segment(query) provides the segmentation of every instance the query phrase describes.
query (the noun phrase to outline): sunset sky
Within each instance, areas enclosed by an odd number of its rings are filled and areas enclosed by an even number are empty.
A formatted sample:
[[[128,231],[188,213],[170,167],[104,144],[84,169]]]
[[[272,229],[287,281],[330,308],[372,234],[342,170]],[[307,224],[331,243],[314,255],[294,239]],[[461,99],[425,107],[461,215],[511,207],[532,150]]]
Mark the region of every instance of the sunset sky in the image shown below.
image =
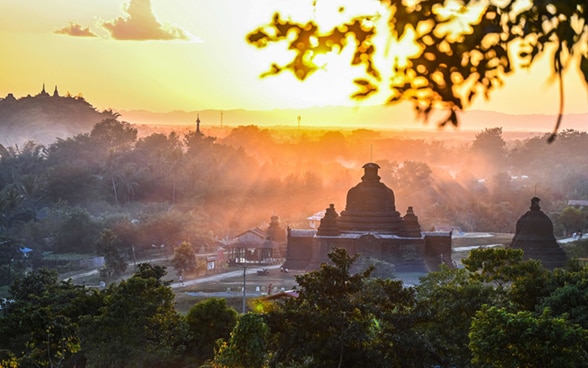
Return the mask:
[[[118,110],[144,109],[159,112],[179,110],[192,111],[208,109],[268,109],[331,105],[355,105],[348,97],[355,90],[352,84],[353,74],[345,55],[331,59],[324,69],[302,83],[288,73],[275,77],[260,79],[259,75],[268,69],[271,61],[278,61],[285,56],[284,44],[261,50],[245,43],[246,34],[269,21],[276,10],[299,20],[315,19],[319,22],[328,23],[353,13],[351,8],[341,15],[333,1],[318,1],[316,9],[309,0],[36,0],[0,0],[0,98],[12,92],[17,98],[38,93],[44,82],[50,94],[57,84],[60,94],[81,94],[98,109],[112,108]],[[477,101],[472,108],[498,111],[516,114],[533,113],[556,114],[558,109],[557,83],[548,83],[549,71],[547,57],[530,71],[523,70],[506,80],[506,86],[492,94],[491,102]],[[588,113],[588,96],[584,85],[573,64],[567,74],[565,109],[567,113]],[[364,103],[379,103],[383,98],[376,98]]]

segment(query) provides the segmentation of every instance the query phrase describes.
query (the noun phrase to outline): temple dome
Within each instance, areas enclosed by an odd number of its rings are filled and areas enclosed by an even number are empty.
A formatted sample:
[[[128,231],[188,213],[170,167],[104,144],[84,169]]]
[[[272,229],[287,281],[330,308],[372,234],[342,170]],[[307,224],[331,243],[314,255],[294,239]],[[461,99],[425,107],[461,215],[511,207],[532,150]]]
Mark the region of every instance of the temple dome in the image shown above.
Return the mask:
[[[368,163],[363,166],[364,170],[364,174],[361,182],[349,190],[347,194],[347,200],[345,210],[341,212],[340,216],[337,220],[340,231],[367,231],[396,232],[401,229],[401,218],[399,212],[396,212],[394,192],[380,181],[378,174],[379,165],[372,163]]]
[[[534,197],[531,200],[530,210],[520,217],[516,224],[515,236],[513,242],[522,241],[539,241],[552,243],[552,242],[556,241],[553,231],[553,224],[550,218],[542,211],[539,205],[540,198]]]
[[[553,233],[553,224],[550,218],[542,211],[539,205],[540,198],[534,197],[531,200],[530,210],[520,217],[516,224],[516,231],[512,241],[510,247],[524,250],[524,259],[536,259],[540,261],[546,269],[552,269],[565,266],[567,262],[567,256],[557,242]]]

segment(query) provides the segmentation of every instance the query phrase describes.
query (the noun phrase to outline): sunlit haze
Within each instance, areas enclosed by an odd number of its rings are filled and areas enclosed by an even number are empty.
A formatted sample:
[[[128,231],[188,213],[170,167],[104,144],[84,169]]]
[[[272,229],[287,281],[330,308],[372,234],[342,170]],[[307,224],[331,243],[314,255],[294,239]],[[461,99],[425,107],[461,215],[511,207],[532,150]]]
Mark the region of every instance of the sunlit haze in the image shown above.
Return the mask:
[[[288,53],[284,45],[272,45],[262,50],[246,44],[245,36],[254,29],[269,22],[276,11],[295,20],[314,20],[329,27],[344,17],[353,15],[354,9],[349,5],[343,14],[328,1],[312,6],[312,1],[258,0],[216,0],[204,1],[182,0],[57,0],[49,1],[27,0],[0,0],[0,42],[2,53],[0,60],[0,99],[11,92],[17,98],[38,93],[44,83],[50,93],[56,85],[61,94],[82,95],[98,109],[131,110],[147,110],[156,112],[241,109],[256,110],[348,105],[359,106],[382,103],[385,93],[362,103],[348,99],[355,89],[352,82],[355,71],[349,65],[349,53],[324,57],[324,68],[301,83],[289,73],[259,79],[273,61],[286,60]],[[549,78],[551,72],[548,58],[544,57],[530,70],[517,70],[516,75],[506,79],[504,87],[493,92],[490,103],[479,98],[471,108],[515,114],[537,113],[556,114],[559,106],[558,85]],[[588,99],[585,86],[577,72],[577,66],[572,64],[565,78],[565,113],[588,113]],[[390,107],[390,114],[408,110],[400,107]],[[377,12],[377,0],[372,11]]]

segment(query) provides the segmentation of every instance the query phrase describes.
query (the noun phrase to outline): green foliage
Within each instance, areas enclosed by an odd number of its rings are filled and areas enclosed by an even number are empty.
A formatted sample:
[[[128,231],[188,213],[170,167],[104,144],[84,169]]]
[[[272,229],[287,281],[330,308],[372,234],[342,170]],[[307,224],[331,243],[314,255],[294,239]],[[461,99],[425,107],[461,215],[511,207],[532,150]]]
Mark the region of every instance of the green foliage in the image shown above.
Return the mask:
[[[134,273],[133,277],[143,278],[144,279],[148,279],[152,278],[161,283],[166,285],[170,282],[164,282],[162,279],[167,273],[165,266],[153,265],[149,263],[141,263],[137,265],[138,270]]]
[[[111,230],[107,229],[102,232],[101,236],[96,244],[97,254],[104,257],[105,265],[102,272],[104,277],[109,278],[120,276],[126,269],[128,265],[125,261],[122,252],[120,240],[113,234]]]
[[[561,212],[558,218],[558,222],[564,227],[566,233],[569,234],[579,231],[583,231],[587,222],[587,214],[577,207],[567,206]]]
[[[404,287],[401,281],[371,277],[371,267],[359,273],[351,273],[358,256],[349,256],[344,249],[333,249],[329,254],[331,263],[322,265],[319,270],[297,276],[299,297],[275,302],[274,307],[263,313],[240,315],[222,299],[210,299],[193,306],[185,318],[175,311],[173,292],[165,280],[166,268],[142,262],[131,278],[100,291],[58,281],[55,271],[43,270],[30,273],[12,283],[10,300],[0,305],[0,361],[21,366],[74,366],[84,363],[89,367],[144,367],[163,366],[178,367],[209,362],[212,367],[432,367],[533,367],[542,366],[583,367],[588,357],[587,268],[576,264],[566,269],[544,270],[538,262],[523,261],[519,252],[493,248],[473,252],[464,269],[443,269],[427,274],[416,287]]]
[[[14,275],[17,275],[24,271],[24,267],[20,264],[19,260],[22,256],[18,250],[18,240],[13,238],[2,235],[0,235],[0,285],[7,285],[9,286],[14,279]]]
[[[535,260],[523,261],[523,253],[521,249],[507,248],[479,248],[472,251],[467,259],[462,260],[470,274],[470,278],[486,283],[495,283],[498,287],[496,292],[505,293],[502,297],[524,310],[533,310],[540,300],[549,294],[552,286],[549,273],[544,269],[539,261]]]
[[[523,259],[523,252],[521,249],[507,248],[479,248],[471,251],[469,256],[462,261],[467,270],[471,272],[474,276],[484,282],[495,282],[499,285],[502,285],[513,280],[523,272],[519,266]]]
[[[160,280],[161,270],[145,264],[135,276],[116,284],[112,284],[104,293],[104,303],[99,313],[88,317],[83,322],[83,335],[82,344],[90,367],[119,367],[172,366],[185,350],[184,341],[187,335],[186,325],[182,317],[175,311],[173,303],[174,297],[173,291]]]
[[[71,366],[77,364],[81,357],[81,350],[79,326],[80,319],[85,315],[96,313],[100,304],[100,296],[94,292],[68,282],[57,282],[57,273],[44,269],[27,274],[24,278],[16,280],[11,289],[11,301],[2,305],[0,316],[0,346],[8,350],[13,362],[22,367],[36,366],[43,367]]]
[[[486,367],[517,368],[529,368],[542,366],[551,367],[586,367],[588,356],[588,331],[577,325],[571,323],[564,317],[553,317],[548,307],[539,313],[523,311],[513,313],[504,308],[492,306],[482,308],[473,319],[470,337],[474,363]]]
[[[236,327],[238,313],[234,308],[227,306],[225,299],[219,298],[210,298],[195,305],[190,309],[186,316],[186,320],[191,337],[188,351],[195,356],[199,364],[214,358],[215,345],[218,339],[228,340],[231,332]]]
[[[555,270],[551,276],[549,286],[549,293],[539,301],[537,308],[541,310],[548,307],[555,316],[564,316],[572,323],[579,325],[588,330],[588,315],[587,311],[588,307],[587,297],[588,279],[588,268],[585,266],[581,267]]]
[[[369,267],[365,271],[355,274],[349,273],[358,256],[349,256],[344,249],[335,248],[328,254],[333,264],[322,264],[320,270],[297,276],[299,292],[298,298],[286,300],[281,308],[271,310],[266,316],[271,333],[272,364],[284,364],[288,366],[317,366],[361,367],[366,365],[383,366],[399,357],[385,348],[403,339],[392,339],[390,335],[398,335],[396,328],[401,324],[403,307],[410,304],[410,291],[404,295],[398,290],[399,283],[372,283],[369,292],[385,305],[393,309],[378,308],[376,302],[364,294],[365,285],[374,267]],[[402,355],[406,350],[398,348],[397,352]],[[384,335],[391,340],[380,340]]]
[[[416,287],[417,306],[414,313],[420,318],[416,328],[422,335],[425,342],[424,352],[430,365],[469,367],[471,356],[468,346],[468,335],[472,318],[483,305],[501,303],[502,293],[496,290],[490,285],[484,283],[464,269],[449,269],[445,267],[439,271],[427,274]]]
[[[178,274],[182,275],[185,273],[190,274],[196,271],[197,265],[196,254],[191,244],[187,242],[182,242],[179,247],[174,248],[174,256],[171,262],[173,267],[178,271]]]
[[[117,151],[128,149],[137,140],[137,129],[133,127],[127,122],[121,122],[115,119],[104,119],[93,127],[90,133],[90,138],[96,142],[107,154],[111,154]]]
[[[35,298],[35,296],[40,296],[48,292],[57,282],[58,276],[56,271],[45,268],[29,274],[21,278],[17,278],[10,287],[10,294],[17,300],[28,300],[28,298]]]
[[[216,368],[261,368],[266,367],[267,357],[266,348],[269,332],[268,327],[264,321],[262,316],[249,313],[240,316],[235,327],[231,333],[228,342],[221,341],[212,365]]]
[[[66,253],[70,252],[77,253],[94,253],[95,249],[94,246],[100,237],[101,224],[91,219],[90,214],[84,209],[77,207],[67,212],[64,216],[63,221],[55,236],[54,243],[55,252],[60,253]]]

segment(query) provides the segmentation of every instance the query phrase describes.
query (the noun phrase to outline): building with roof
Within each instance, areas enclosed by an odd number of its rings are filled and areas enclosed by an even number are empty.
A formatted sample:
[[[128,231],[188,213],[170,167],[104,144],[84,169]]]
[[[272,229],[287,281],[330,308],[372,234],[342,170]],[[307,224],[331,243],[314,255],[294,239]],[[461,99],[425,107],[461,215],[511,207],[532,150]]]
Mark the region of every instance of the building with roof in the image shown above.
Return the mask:
[[[588,200],[568,200],[568,206],[583,207],[588,207]]]
[[[222,244],[227,254],[227,259],[230,264],[274,264],[282,261],[285,252],[286,230],[281,226],[279,216],[275,215],[271,217],[269,226],[265,230],[258,227],[250,229],[238,235],[233,239]]]
[[[285,269],[311,270],[319,268],[321,263],[329,262],[328,253],[334,247],[346,249],[348,253],[353,254],[394,265],[395,272],[426,272],[438,269],[441,263],[453,267],[451,259],[451,232],[422,232],[416,215],[412,207],[408,207],[403,217],[396,209],[394,192],[380,181],[378,174],[379,164],[368,163],[363,166],[364,174],[360,183],[350,189],[347,194],[345,209],[339,214],[332,203],[326,210],[317,229],[288,229]]]

